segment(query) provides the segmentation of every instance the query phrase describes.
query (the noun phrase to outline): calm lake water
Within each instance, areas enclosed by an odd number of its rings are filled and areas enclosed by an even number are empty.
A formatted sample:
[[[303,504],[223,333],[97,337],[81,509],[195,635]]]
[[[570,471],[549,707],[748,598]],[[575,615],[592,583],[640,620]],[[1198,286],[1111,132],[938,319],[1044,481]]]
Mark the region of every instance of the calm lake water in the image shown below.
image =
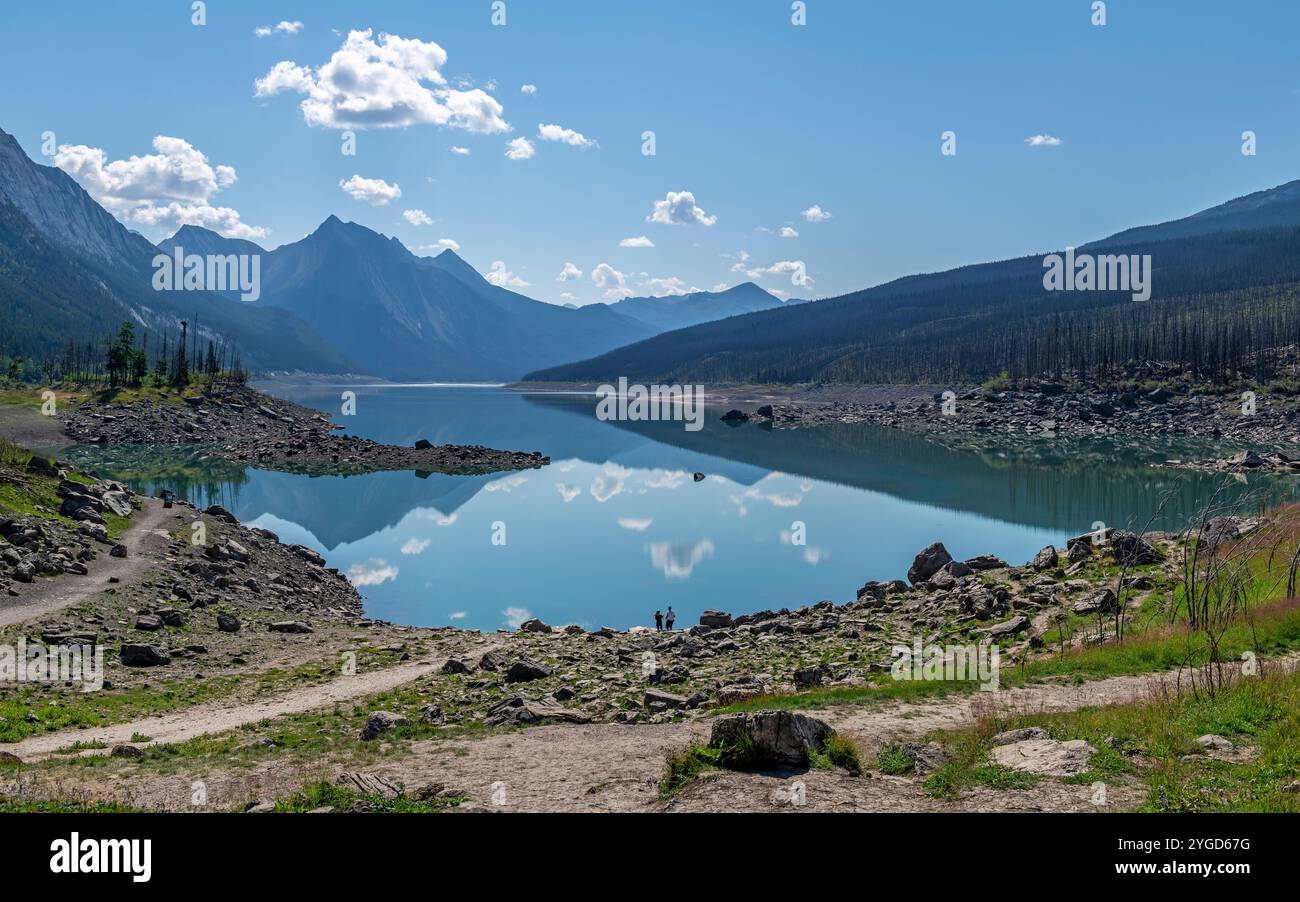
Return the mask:
[[[672,606],[684,627],[710,606],[735,613],[851,599],[866,580],[903,577],[916,551],[939,540],[959,559],[987,552],[1021,564],[1043,546],[1092,529],[1094,523],[1142,528],[1166,499],[1150,528],[1179,528],[1224,477],[1149,468],[1148,462],[1210,450],[1206,444],[1033,440],[956,450],[891,429],[845,425],[790,431],[721,423],[711,408],[703,431],[686,432],[680,423],[613,423],[596,420],[594,396],[526,394],[486,387],[392,387],[359,389],[356,416],[339,417],[341,389],[278,390],[279,394],[330,413],[349,433],[405,445],[421,439],[546,453],[554,462],[542,469],[482,476],[400,473],[312,478],[202,459],[199,452],[118,447],[72,449],[67,455],[151,494],[167,488],[200,505],[218,502],[242,519],[317,550],[358,584],[370,615],[402,623],[497,629],[536,616],[550,623],[623,627],[651,623],[654,610]],[[1253,478],[1234,484],[1234,492],[1296,490]]]

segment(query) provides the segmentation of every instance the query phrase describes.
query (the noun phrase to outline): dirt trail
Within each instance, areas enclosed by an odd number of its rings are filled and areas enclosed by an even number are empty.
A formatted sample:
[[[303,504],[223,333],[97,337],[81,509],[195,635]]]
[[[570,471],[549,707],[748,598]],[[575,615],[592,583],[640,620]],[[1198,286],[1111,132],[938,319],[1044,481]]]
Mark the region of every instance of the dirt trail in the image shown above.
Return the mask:
[[[111,557],[105,549],[96,560],[87,564],[88,574],[84,576],[68,573],[52,578],[41,578],[29,585],[17,584],[19,596],[0,599],[0,628],[48,614],[82,601],[104,590],[113,576],[124,586],[148,569],[156,560],[156,556],[165,551],[170,540],[167,531],[161,528],[168,517],[178,515],[178,509],[166,510],[160,500],[142,497],[143,508],[135,513],[130,526],[118,541],[127,548],[127,557],[121,558]]]
[[[272,697],[238,705],[216,702],[124,723],[86,729],[73,729],[32,736],[15,743],[0,745],[0,750],[17,754],[26,761],[46,757],[56,750],[78,741],[89,742],[96,741],[111,745],[130,743],[138,746],[182,742],[205,734],[221,732],[263,720],[328,707],[337,703],[384,692],[437,671],[447,659],[440,657],[339,677],[325,684],[296,688]],[[131,737],[137,733],[151,737],[148,743],[131,743]]]

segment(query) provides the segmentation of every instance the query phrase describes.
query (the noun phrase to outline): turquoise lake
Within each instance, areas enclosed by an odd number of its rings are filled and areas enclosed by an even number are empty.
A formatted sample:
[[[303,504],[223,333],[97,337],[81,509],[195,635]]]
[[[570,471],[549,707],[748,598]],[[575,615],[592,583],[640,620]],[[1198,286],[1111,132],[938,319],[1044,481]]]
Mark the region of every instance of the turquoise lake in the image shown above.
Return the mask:
[[[681,626],[693,624],[706,607],[738,613],[852,599],[864,581],[903,577],[916,551],[939,540],[959,559],[987,552],[1021,564],[1043,546],[1089,530],[1097,523],[1135,528],[1180,528],[1224,477],[1149,467],[1149,463],[1209,449],[1206,443],[990,439],[973,448],[954,448],[899,431],[859,424],[776,431],[756,423],[730,426],[710,407],[704,430],[688,433],[680,422],[620,423],[597,420],[594,395],[527,394],[491,387],[405,386],[358,388],[356,416],[340,416],[340,388],[274,389],[283,396],[328,412],[348,433],[405,445],[421,439],[545,453],[553,462],[541,469],[472,477],[400,472],[346,477],[312,477],[264,471],[206,458],[193,450],[122,447],[71,449],[66,455],[152,494],[168,488],[199,505],[222,503],[242,520],[318,550],[357,584],[371,616],[408,624],[498,629],[538,616],[549,623],[623,627],[652,623],[653,612],[673,606]],[[1268,491],[1289,499],[1297,493],[1284,483],[1235,480],[1233,493]]]

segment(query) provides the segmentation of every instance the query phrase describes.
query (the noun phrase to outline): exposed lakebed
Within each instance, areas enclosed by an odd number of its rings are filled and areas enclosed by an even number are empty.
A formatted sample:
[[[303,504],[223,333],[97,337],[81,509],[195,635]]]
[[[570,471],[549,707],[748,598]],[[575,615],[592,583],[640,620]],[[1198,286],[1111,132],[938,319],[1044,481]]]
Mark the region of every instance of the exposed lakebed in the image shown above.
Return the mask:
[[[1150,467],[1170,457],[1209,456],[1223,449],[1202,440],[1038,439],[1007,442],[993,438],[956,448],[888,427],[841,423],[794,431],[720,422],[721,409],[709,409],[705,429],[688,433],[680,423],[609,423],[595,418],[595,397],[571,394],[524,394],[488,387],[276,387],[276,394],[326,412],[352,434],[405,446],[416,440],[542,451],[552,462],[538,469],[477,475],[393,472],[346,476],[310,476],[268,471],[205,455],[202,449],[110,446],[68,448],[62,455],[152,494],[169,489],[201,506],[219,502],[242,520],[317,550],[358,584],[369,615],[401,623],[496,629],[536,616],[550,623],[627,628],[672,605],[686,626],[708,607],[739,613],[851,598],[865,581],[901,577],[918,549],[941,540],[958,559],[991,552],[1015,564],[1030,559],[1043,546],[1092,529],[1097,522],[1128,528],[1180,529],[1225,476]],[[1233,492],[1271,491],[1277,501],[1300,496],[1300,483],[1255,474],[1234,479]],[[341,392],[357,391],[356,416],[340,417]]]

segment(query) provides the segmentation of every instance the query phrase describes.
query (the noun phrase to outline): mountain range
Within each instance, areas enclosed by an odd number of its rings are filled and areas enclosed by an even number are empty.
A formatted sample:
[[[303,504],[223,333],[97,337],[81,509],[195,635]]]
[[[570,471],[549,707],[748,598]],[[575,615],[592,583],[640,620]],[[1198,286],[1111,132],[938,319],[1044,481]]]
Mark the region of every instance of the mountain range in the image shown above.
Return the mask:
[[[1007,372],[1014,377],[1114,367],[1126,360],[1170,361],[1220,380],[1258,358],[1256,352],[1295,343],[1300,336],[1300,181],[1293,181],[1169,222],[1126,230],[1075,249],[1076,255],[1123,254],[1150,257],[1151,300],[1135,303],[1132,291],[1054,291],[1044,287],[1044,254],[901,278],[873,288],[794,307],[760,311],[662,334],[590,359],[534,372],[527,380],[601,382],[620,376],[643,382],[922,382],[979,381]]]
[[[546,304],[492,283],[449,248],[435,257],[416,256],[399,241],[331,215],[307,237],[271,250],[188,224],[157,246],[123,225],[62,170],[32,162],[11,135],[0,131],[0,296],[10,317],[0,329],[0,354],[46,359],[70,340],[98,340],[128,319],[147,332],[175,335],[183,318],[204,338],[222,336],[239,346],[245,366],[256,371],[283,370],[322,373],[363,373],[394,380],[510,381],[529,371],[596,355],[671,329],[783,304],[750,282],[727,290],[661,298],[629,298],[616,303],[571,307]],[[171,253],[179,247],[186,255],[247,254],[260,256],[260,297],[249,303],[232,292],[153,291],[151,261],[160,251]]]
[[[31,161],[11,135],[0,133],[0,356],[49,362],[70,341],[97,343],[128,319],[147,335],[176,335],[184,318],[201,340],[220,336],[238,346],[246,367],[256,372],[362,373],[402,381],[608,381],[622,375],[641,381],[742,382],[942,382],[1058,372],[1102,372],[1126,360],[1171,361],[1221,381],[1250,365],[1259,379],[1266,375],[1263,353],[1294,343],[1300,332],[1300,180],[1250,194],[1180,219],[1126,230],[1075,249],[1077,254],[1125,254],[1152,261],[1150,302],[1134,303],[1132,291],[1048,291],[1041,254],[901,278],[872,288],[814,302],[782,301],[750,282],[717,292],[626,299],[581,307],[549,305],[492,283],[450,249],[430,258],[412,253],[398,240],[330,215],[311,235],[271,250],[189,225],[156,246],[122,224],[63,171]],[[258,254],[261,292],[252,303],[212,291],[153,291],[153,257],[179,248],[197,254]]]

